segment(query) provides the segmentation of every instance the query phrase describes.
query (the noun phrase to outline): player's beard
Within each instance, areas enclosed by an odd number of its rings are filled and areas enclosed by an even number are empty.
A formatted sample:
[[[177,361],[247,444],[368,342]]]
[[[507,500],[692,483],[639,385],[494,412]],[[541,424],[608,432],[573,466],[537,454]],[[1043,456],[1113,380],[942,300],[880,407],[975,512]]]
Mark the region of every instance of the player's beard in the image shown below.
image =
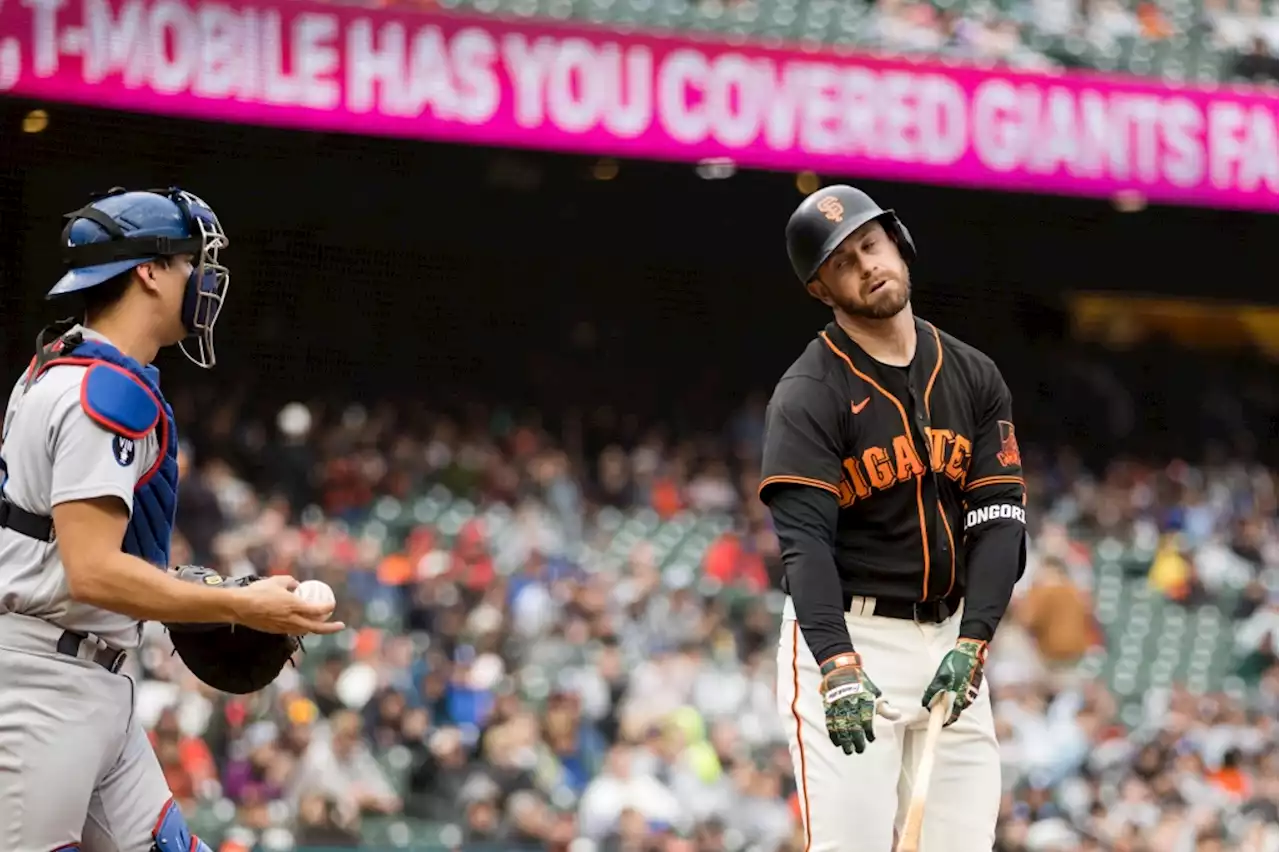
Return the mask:
[[[838,305],[844,313],[851,316],[865,319],[880,320],[892,318],[906,308],[910,301],[911,285],[909,274],[904,273],[901,279],[894,277],[879,290],[868,298],[855,301],[851,299],[845,304]]]

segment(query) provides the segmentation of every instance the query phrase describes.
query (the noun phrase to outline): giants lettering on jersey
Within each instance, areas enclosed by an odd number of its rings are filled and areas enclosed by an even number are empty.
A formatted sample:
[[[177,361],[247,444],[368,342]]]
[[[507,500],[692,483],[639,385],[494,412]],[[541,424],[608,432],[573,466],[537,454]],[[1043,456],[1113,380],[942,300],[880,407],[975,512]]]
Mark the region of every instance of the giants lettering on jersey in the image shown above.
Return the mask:
[[[911,438],[905,434],[896,436],[888,447],[870,447],[858,454],[845,459],[842,463],[843,473],[840,485],[840,507],[846,509],[876,493],[923,475],[925,469]],[[947,477],[961,483],[967,474],[972,454],[972,443],[969,438],[950,429],[928,428],[930,466],[933,472]]]
[[[967,511],[965,522],[966,531],[989,521],[1001,519],[1012,519],[1024,524],[1026,521],[1025,510],[1020,506],[1012,504],[1003,503]]]

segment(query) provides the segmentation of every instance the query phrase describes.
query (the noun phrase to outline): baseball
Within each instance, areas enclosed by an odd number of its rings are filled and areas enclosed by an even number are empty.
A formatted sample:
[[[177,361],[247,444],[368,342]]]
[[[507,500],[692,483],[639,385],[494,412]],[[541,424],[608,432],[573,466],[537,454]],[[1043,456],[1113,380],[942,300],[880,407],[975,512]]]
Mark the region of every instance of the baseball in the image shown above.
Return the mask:
[[[295,593],[308,603],[326,605],[331,609],[326,618],[330,617],[336,604],[334,593],[328,584],[318,580],[309,580],[301,583],[295,588]]]

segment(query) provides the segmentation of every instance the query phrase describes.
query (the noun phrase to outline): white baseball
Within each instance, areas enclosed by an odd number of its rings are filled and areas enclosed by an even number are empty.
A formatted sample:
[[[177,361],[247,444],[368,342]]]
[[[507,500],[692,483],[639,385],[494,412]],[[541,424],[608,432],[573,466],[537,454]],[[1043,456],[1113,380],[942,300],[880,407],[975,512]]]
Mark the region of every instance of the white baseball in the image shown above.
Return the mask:
[[[308,603],[322,605],[329,607],[329,612],[324,618],[331,617],[336,601],[334,593],[330,586],[325,582],[317,580],[307,580],[296,586],[295,593]]]

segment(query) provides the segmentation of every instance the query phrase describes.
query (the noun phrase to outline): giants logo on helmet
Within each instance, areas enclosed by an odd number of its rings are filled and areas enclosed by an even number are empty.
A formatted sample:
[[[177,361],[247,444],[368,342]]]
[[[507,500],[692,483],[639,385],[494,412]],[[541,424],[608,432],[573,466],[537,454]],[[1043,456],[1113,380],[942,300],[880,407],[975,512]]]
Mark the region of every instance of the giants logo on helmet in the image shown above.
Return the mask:
[[[843,221],[844,215],[844,207],[841,201],[835,196],[828,196],[819,200],[816,206],[819,211],[823,214],[825,218],[834,223],[839,223]]]

